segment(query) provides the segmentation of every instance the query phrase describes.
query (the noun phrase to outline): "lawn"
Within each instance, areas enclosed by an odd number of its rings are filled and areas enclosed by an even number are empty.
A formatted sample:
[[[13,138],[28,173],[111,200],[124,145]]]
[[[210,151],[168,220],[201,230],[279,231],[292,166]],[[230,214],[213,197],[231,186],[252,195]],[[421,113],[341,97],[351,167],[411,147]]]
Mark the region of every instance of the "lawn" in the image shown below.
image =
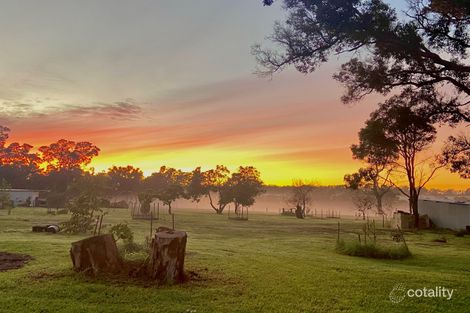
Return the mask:
[[[369,259],[336,254],[337,219],[310,219],[300,220],[293,217],[258,214],[251,214],[249,221],[236,221],[209,212],[180,210],[176,212],[176,228],[188,232],[186,270],[198,273],[199,277],[183,285],[159,287],[133,280],[104,278],[92,279],[72,271],[69,253],[70,243],[85,237],[63,234],[31,233],[31,225],[38,223],[63,221],[68,215],[47,216],[45,208],[15,208],[9,216],[6,211],[0,211],[0,251],[30,254],[35,258],[22,269],[0,272],[0,312],[219,312],[455,312],[468,312],[470,305],[470,236],[458,237],[446,232],[447,243],[432,242],[442,234],[436,231],[423,231],[416,233],[406,233],[406,239],[413,256],[405,260],[387,260]],[[440,286],[456,289],[451,300],[439,298],[406,298],[396,305],[389,300],[389,293],[397,283],[404,283],[408,289]],[[128,211],[116,209],[109,212],[104,221],[108,225],[127,221],[135,234],[136,241],[143,242],[149,231],[149,221],[132,221]],[[341,219],[342,238],[353,240],[356,236],[346,233],[361,229],[362,221]],[[156,225],[171,226],[170,215],[163,214]],[[383,231],[378,240],[390,240],[387,231]]]

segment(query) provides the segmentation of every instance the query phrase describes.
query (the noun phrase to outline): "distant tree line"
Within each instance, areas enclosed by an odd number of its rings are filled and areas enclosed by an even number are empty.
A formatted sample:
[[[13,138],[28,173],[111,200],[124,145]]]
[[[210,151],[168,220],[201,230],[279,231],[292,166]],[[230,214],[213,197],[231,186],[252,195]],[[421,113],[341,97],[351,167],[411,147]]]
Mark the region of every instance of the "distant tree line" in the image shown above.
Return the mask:
[[[114,166],[98,174],[85,168],[101,150],[91,142],[76,142],[63,139],[46,146],[41,146],[33,153],[33,146],[28,144],[11,143],[7,144],[10,129],[0,125],[0,180],[12,188],[23,188],[47,190],[47,206],[53,208],[69,207],[72,211],[76,208],[81,210],[79,215],[92,216],[94,211],[109,204],[109,198],[120,195],[137,195],[142,213],[149,213],[151,203],[156,200],[167,206],[170,214],[174,202],[181,198],[199,202],[203,197],[207,197],[212,208],[217,214],[222,214],[226,206],[233,203],[236,214],[241,207],[247,207],[254,204],[256,196],[263,192],[263,184],[258,170],[251,166],[241,166],[233,173],[225,166],[219,165],[214,169],[203,171],[198,167],[190,172],[164,166],[146,178],[141,170],[131,165],[125,166]],[[88,208],[83,212],[82,208]]]

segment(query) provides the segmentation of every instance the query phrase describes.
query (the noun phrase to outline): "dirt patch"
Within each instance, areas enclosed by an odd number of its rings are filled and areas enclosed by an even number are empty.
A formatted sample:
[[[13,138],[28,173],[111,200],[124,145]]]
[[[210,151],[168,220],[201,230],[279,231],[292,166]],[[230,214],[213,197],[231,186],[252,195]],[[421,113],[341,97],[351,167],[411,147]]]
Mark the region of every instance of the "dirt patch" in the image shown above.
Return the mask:
[[[33,259],[31,256],[22,254],[17,254],[5,252],[0,252],[0,271],[6,271],[12,269],[16,269],[20,268],[25,265],[24,264]]]

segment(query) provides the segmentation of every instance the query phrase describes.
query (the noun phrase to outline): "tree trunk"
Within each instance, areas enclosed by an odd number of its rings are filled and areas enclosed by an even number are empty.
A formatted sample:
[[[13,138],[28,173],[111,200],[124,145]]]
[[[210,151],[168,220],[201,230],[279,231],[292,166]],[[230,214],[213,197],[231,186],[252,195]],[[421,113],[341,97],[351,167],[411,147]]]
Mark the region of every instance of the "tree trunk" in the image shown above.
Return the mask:
[[[172,212],[171,203],[168,203],[168,214],[170,214],[171,216]]]
[[[379,214],[384,214],[383,210],[383,206],[382,202],[383,194],[376,194],[377,208],[378,215]]]
[[[114,239],[111,234],[105,234],[84,239],[73,243],[70,252],[73,264],[73,270],[95,275],[100,272],[109,273],[117,273],[123,269],[123,264]]]
[[[410,209],[414,217],[414,224],[415,228],[419,229],[419,220],[418,201],[418,194],[415,192],[414,192],[410,194],[409,203],[410,201]]]
[[[170,284],[183,282],[185,277],[184,272],[184,263],[187,238],[186,232],[169,230],[164,230],[157,232],[151,244],[150,259],[148,266],[148,274],[160,284]]]

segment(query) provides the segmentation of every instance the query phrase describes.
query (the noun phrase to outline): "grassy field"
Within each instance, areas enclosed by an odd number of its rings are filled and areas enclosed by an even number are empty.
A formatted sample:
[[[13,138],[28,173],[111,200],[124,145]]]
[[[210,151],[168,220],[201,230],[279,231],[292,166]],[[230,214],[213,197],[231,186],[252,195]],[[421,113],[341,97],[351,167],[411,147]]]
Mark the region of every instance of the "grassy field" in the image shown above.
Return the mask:
[[[470,308],[470,235],[462,238],[447,233],[448,243],[436,243],[431,241],[443,235],[437,232],[407,233],[406,238],[414,257],[404,260],[379,260],[340,255],[335,252],[337,219],[306,219],[269,215],[251,215],[249,221],[235,221],[208,212],[180,211],[176,212],[176,228],[188,231],[186,269],[198,273],[201,277],[183,285],[158,287],[136,281],[119,279],[92,279],[73,272],[69,255],[70,243],[84,237],[64,234],[31,233],[31,225],[38,223],[63,221],[67,215],[50,216],[44,209],[15,208],[9,216],[6,211],[0,211],[0,251],[30,254],[35,258],[22,269],[0,272],[0,312],[217,312],[467,312]],[[408,288],[417,288],[442,286],[456,289],[451,300],[439,298],[405,298],[399,305],[389,301],[389,293],[397,283],[403,283]],[[104,220],[107,225],[127,221],[135,233],[136,241],[143,242],[150,228],[147,221],[132,221],[127,210],[111,210]],[[362,221],[341,220],[341,228],[347,233],[361,228]],[[170,226],[171,222],[169,215],[163,215],[157,225]],[[388,233],[384,232],[379,239],[390,241]],[[347,239],[353,235],[342,234],[343,238]]]

